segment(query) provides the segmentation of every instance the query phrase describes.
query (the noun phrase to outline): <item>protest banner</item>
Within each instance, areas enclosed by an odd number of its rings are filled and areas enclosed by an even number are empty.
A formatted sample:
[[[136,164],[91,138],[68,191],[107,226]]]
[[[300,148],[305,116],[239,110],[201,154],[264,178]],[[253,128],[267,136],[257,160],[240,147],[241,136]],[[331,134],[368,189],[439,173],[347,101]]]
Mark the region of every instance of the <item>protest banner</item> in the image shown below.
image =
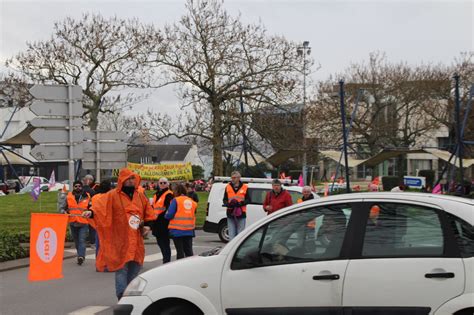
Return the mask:
[[[131,163],[127,163],[127,168],[131,170],[140,176],[142,180],[158,180],[163,177],[165,177],[169,180],[173,181],[184,180],[193,180],[192,167],[191,163],[167,164],[145,164]],[[113,175],[118,177],[119,170],[117,169],[113,171]]]

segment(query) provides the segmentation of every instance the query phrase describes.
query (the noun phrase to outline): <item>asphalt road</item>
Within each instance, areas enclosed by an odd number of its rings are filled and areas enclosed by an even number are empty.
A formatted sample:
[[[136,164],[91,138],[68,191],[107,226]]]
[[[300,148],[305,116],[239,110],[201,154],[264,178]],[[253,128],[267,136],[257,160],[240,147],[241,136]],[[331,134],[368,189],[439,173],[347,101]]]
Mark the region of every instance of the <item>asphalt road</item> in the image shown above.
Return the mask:
[[[95,262],[92,250],[88,250],[88,256],[84,265],[78,266],[75,259],[65,259],[63,265],[63,279],[41,282],[29,282],[27,278],[28,274],[28,268],[24,268],[2,272],[0,274],[0,302],[2,315],[35,314],[46,314],[51,315],[58,314],[112,314],[112,306],[116,304],[117,300],[115,296],[114,273],[101,273],[95,271]],[[196,231],[197,236],[194,240],[194,253],[198,254],[215,247],[223,245],[216,234],[209,234],[202,231]],[[149,270],[162,264],[162,256],[156,243],[151,243],[156,239],[152,237],[146,242],[145,255],[145,263],[142,272]],[[176,253],[172,244],[173,256],[172,261],[174,261]]]

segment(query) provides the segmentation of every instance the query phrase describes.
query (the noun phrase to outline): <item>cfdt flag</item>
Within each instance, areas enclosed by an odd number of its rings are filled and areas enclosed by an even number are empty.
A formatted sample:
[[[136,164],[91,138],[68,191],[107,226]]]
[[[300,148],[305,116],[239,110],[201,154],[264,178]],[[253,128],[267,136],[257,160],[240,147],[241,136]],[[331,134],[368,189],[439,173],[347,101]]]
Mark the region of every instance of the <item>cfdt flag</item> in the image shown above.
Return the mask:
[[[35,177],[34,179],[33,177],[33,187],[31,193],[31,195],[35,201],[37,200],[40,194],[41,188],[40,182],[40,178],[39,177]]]
[[[41,281],[62,278],[62,266],[64,250],[64,245],[68,218],[68,214],[32,213],[31,217],[30,232],[30,258],[29,281]]]

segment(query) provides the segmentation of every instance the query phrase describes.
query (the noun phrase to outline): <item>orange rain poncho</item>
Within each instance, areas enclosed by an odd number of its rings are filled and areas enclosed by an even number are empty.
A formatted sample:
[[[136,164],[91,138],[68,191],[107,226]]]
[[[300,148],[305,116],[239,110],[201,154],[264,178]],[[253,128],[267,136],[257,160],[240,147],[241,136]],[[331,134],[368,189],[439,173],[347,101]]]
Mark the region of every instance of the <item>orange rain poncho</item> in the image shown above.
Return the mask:
[[[93,221],[99,234],[100,248],[96,265],[99,271],[104,271],[105,266],[110,271],[115,271],[123,268],[124,264],[130,261],[134,261],[142,265],[144,261],[144,243],[142,235],[142,222],[154,221],[156,217],[150,204],[146,196],[138,190],[140,183],[140,176],[125,168],[120,170],[119,175],[118,184],[116,188],[103,195],[99,198],[94,199],[92,210],[94,213]],[[133,176],[136,178],[135,183],[135,189],[132,200],[122,190],[123,185],[126,180]]]

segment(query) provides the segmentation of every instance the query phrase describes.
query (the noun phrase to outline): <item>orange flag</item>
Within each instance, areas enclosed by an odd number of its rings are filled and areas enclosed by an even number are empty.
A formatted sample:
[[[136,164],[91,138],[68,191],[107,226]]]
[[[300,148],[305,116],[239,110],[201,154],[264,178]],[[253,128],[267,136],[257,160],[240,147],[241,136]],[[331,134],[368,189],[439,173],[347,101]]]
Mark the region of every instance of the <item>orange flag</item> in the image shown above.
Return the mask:
[[[62,278],[62,266],[64,250],[64,245],[68,218],[68,214],[32,213],[31,217],[30,232],[30,258],[29,281],[41,281]]]

